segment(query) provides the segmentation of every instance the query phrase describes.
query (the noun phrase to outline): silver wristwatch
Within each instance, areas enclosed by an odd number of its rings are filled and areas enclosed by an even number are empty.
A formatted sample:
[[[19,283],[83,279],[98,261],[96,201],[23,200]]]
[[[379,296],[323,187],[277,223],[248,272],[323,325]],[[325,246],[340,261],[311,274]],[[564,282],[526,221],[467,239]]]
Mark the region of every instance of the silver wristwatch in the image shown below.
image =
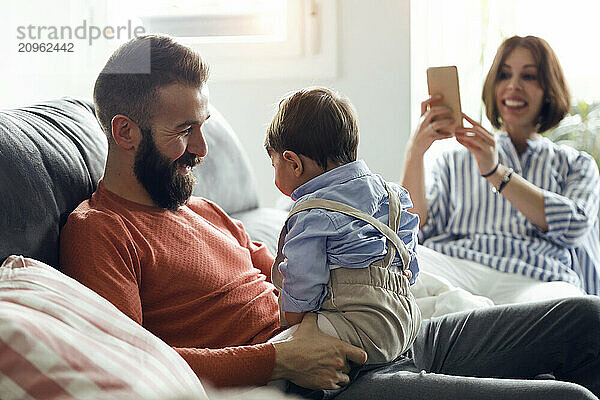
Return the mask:
[[[501,193],[501,192],[505,187],[511,179],[513,172],[514,172],[512,168],[508,168],[504,175],[503,176],[497,188],[493,186],[492,185],[492,189],[491,189],[493,193]]]

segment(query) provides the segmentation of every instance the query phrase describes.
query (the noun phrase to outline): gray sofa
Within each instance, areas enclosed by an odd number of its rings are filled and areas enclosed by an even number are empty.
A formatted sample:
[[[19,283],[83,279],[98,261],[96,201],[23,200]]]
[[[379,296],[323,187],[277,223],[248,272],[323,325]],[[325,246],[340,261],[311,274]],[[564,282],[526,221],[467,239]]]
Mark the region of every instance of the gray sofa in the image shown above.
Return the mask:
[[[42,261],[59,269],[59,232],[70,212],[82,201],[90,197],[102,176],[107,152],[107,141],[95,117],[92,102],[69,98],[63,98],[22,108],[0,111],[0,208],[1,212],[0,249],[0,261],[12,254],[19,254]],[[233,130],[218,111],[211,107],[211,117],[202,128],[210,150],[204,162],[193,171],[198,180],[193,193],[214,201],[235,218],[240,219],[253,239],[265,242],[272,251],[275,247],[276,239],[286,215],[284,210],[260,207],[252,167]]]

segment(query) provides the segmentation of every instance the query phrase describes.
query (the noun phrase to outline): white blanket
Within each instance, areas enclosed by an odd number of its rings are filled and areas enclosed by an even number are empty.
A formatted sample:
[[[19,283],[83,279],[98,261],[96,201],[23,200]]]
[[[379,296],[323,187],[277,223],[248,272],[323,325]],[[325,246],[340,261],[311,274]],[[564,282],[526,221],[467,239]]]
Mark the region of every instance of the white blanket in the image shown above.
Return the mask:
[[[421,270],[415,284],[411,285],[411,290],[416,299],[422,315],[423,319],[444,315],[449,313],[475,309],[494,305],[493,301],[485,297],[474,295],[463,289],[453,286],[443,277]]]

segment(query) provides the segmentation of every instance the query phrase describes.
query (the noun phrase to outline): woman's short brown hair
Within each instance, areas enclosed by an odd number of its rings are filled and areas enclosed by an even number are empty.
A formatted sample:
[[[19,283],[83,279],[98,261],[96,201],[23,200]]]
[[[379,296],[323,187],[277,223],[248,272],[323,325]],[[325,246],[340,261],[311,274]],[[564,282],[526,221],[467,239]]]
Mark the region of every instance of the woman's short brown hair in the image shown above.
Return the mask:
[[[321,168],[326,169],[329,162],[338,165],[345,164],[356,160],[359,137],[357,116],[354,107],[347,98],[329,89],[322,87],[312,87],[299,90],[287,96],[280,101],[278,109],[267,131],[264,145],[267,151],[274,151],[280,154],[287,150],[306,156],[315,161]]]
[[[499,129],[502,125],[495,94],[497,84],[500,78],[502,67],[506,59],[515,48],[521,47],[530,51],[535,61],[537,68],[538,81],[544,92],[543,103],[538,119],[538,132],[544,132],[558,125],[568,112],[570,108],[570,94],[561,66],[555,53],[545,40],[534,36],[514,36],[507,39],[500,45],[486,78],[482,93],[482,98],[486,108],[486,115],[494,127]]]

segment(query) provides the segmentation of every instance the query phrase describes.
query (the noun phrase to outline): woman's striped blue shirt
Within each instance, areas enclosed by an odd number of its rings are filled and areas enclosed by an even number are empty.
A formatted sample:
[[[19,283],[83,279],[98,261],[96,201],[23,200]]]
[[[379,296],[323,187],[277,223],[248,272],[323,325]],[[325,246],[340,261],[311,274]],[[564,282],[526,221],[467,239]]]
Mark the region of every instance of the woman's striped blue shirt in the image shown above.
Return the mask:
[[[600,294],[600,240],[598,230],[598,216],[600,193],[599,169],[591,156],[567,146],[555,144],[543,137],[529,140],[526,151],[519,156],[507,133],[496,133],[496,144],[500,162],[543,190],[548,231],[544,232],[534,225],[503,196],[491,192],[491,186],[480,174],[474,157],[464,147],[446,152],[435,161],[427,187],[428,218],[420,233],[420,240],[424,245],[447,255],[478,262],[504,272],[520,274],[544,281],[559,280],[569,282],[592,294]]]

